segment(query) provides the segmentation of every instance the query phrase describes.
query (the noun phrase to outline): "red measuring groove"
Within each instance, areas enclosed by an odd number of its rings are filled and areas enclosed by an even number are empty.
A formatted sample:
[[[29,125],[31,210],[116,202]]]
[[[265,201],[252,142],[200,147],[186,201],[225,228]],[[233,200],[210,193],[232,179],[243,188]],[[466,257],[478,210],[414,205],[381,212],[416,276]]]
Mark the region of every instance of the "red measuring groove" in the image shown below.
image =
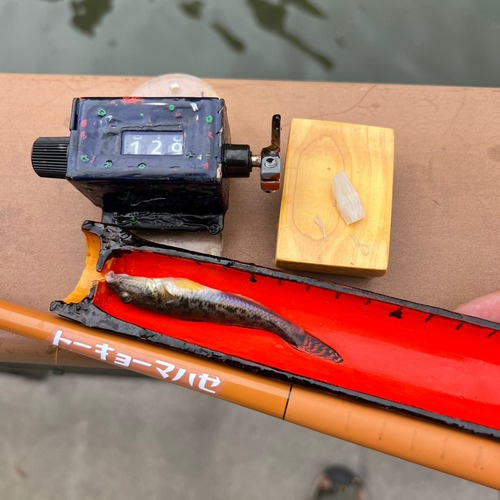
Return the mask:
[[[108,260],[104,270],[146,277],[183,277],[216,289],[239,294],[259,302],[302,328],[339,352],[345,362],[337,365],[297,351],[277,336],[265,331],[180,320],[124,304],[103,282],[99,283],[93,303],[108,314],[150,330],[216,351],[329,384],[453,418],[500,429],[500,335],[492,335],[493,329],[356,295],[254,274],[209,263],[140,251],[133,251]]]

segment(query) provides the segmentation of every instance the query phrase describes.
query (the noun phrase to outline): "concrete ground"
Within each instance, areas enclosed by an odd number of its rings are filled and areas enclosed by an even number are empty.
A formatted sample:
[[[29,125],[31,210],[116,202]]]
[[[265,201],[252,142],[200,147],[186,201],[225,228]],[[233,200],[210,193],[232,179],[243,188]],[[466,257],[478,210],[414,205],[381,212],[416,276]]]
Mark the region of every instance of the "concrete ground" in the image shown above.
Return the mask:
[[[274,499],[305,500],[316,475],[328,464],[343,464],[361,473],[368,486],[371,500],[471,500],[500,500],[499,492],[305,429],[258,413],[175,386],[142,378],[120,378],[74,375],[54,376],[38,381],[0,373],[0,500],[84,500],[129,499],[168,500]]]

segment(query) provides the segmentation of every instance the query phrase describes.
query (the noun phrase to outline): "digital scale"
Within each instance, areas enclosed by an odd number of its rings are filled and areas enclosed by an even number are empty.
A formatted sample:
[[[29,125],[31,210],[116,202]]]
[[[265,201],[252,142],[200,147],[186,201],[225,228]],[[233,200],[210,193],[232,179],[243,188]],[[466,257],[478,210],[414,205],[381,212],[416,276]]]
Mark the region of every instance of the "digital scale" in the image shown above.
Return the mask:
[[[39,138],[35,141],[32,151],[32,162],[35,172],[42,177],[67,179],[92,202],[103,210],[102,221],[129,229],[161,229],[183,231],[205,231],[214,236],[224,228],[224,216],[228,208],[229,178],[248,177],[255,166],[261,169],[261,188],[268,193],[279,189],[281,173],[280,154],[280,114],[272,117],[272,141],[268,147],[263,148],[259,156],[253,156],[248,145],[231,144],[227,112],[224,100],[213,97],[125,97],[121,98],[74,98],[70,124],[70,137]]]

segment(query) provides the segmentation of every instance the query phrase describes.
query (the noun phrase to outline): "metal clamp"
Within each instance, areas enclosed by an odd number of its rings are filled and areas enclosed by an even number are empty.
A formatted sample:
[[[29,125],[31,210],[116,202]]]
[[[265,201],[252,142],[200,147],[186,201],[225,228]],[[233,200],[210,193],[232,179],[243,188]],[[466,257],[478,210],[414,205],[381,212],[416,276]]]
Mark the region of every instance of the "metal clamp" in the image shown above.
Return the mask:
[[[272,119],[272,140],[271,145],[261,150],[261,188],[266,192],[272,192],[276,191],[280,188],[281,172],[280,149],[281,115],[274,115]]]

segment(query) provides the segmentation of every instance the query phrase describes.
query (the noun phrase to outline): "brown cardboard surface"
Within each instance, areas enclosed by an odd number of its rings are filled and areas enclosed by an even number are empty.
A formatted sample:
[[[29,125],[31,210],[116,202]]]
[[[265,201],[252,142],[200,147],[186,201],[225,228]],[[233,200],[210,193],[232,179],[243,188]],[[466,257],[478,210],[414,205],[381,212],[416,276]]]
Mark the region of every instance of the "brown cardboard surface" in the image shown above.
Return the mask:
[[[282,114],[282,152],[285,148],[291,118],[306,118],[387,127],[395,130],[395,162],[391,245],[388,271],[385,277],[370,279],[303,273],[315,277],[449,309],[461,303],[500,287],[497,268],[500,233],[500,89],[485,89],[328,83],[208,80],[227,103],[233,143],[249,143],[255,152],[269,143],[271,118],[274,113]],[[80,225],[86,219],[100,220],[100,211],[66,181],[40,178],[32,171],[30,156],[32,142],[40,136],[67,136],[72,99],[78,96],[120,96],[129,94],[149,78],[34,75],[7,75],[0,75],[0,155],[2,180],[0,184],[0,256],[1,298],[46,312],[51,301],[66,297],[76,284],[84,265],[86,248]],[[281,194],[262,193],[256,171],[250,178],[231,180],[230,209],[226,218],[224,256],[273,268]],[[24,341],[0,332],[0,356],[4,361],[7,348],[14,359],[17,346]]]

